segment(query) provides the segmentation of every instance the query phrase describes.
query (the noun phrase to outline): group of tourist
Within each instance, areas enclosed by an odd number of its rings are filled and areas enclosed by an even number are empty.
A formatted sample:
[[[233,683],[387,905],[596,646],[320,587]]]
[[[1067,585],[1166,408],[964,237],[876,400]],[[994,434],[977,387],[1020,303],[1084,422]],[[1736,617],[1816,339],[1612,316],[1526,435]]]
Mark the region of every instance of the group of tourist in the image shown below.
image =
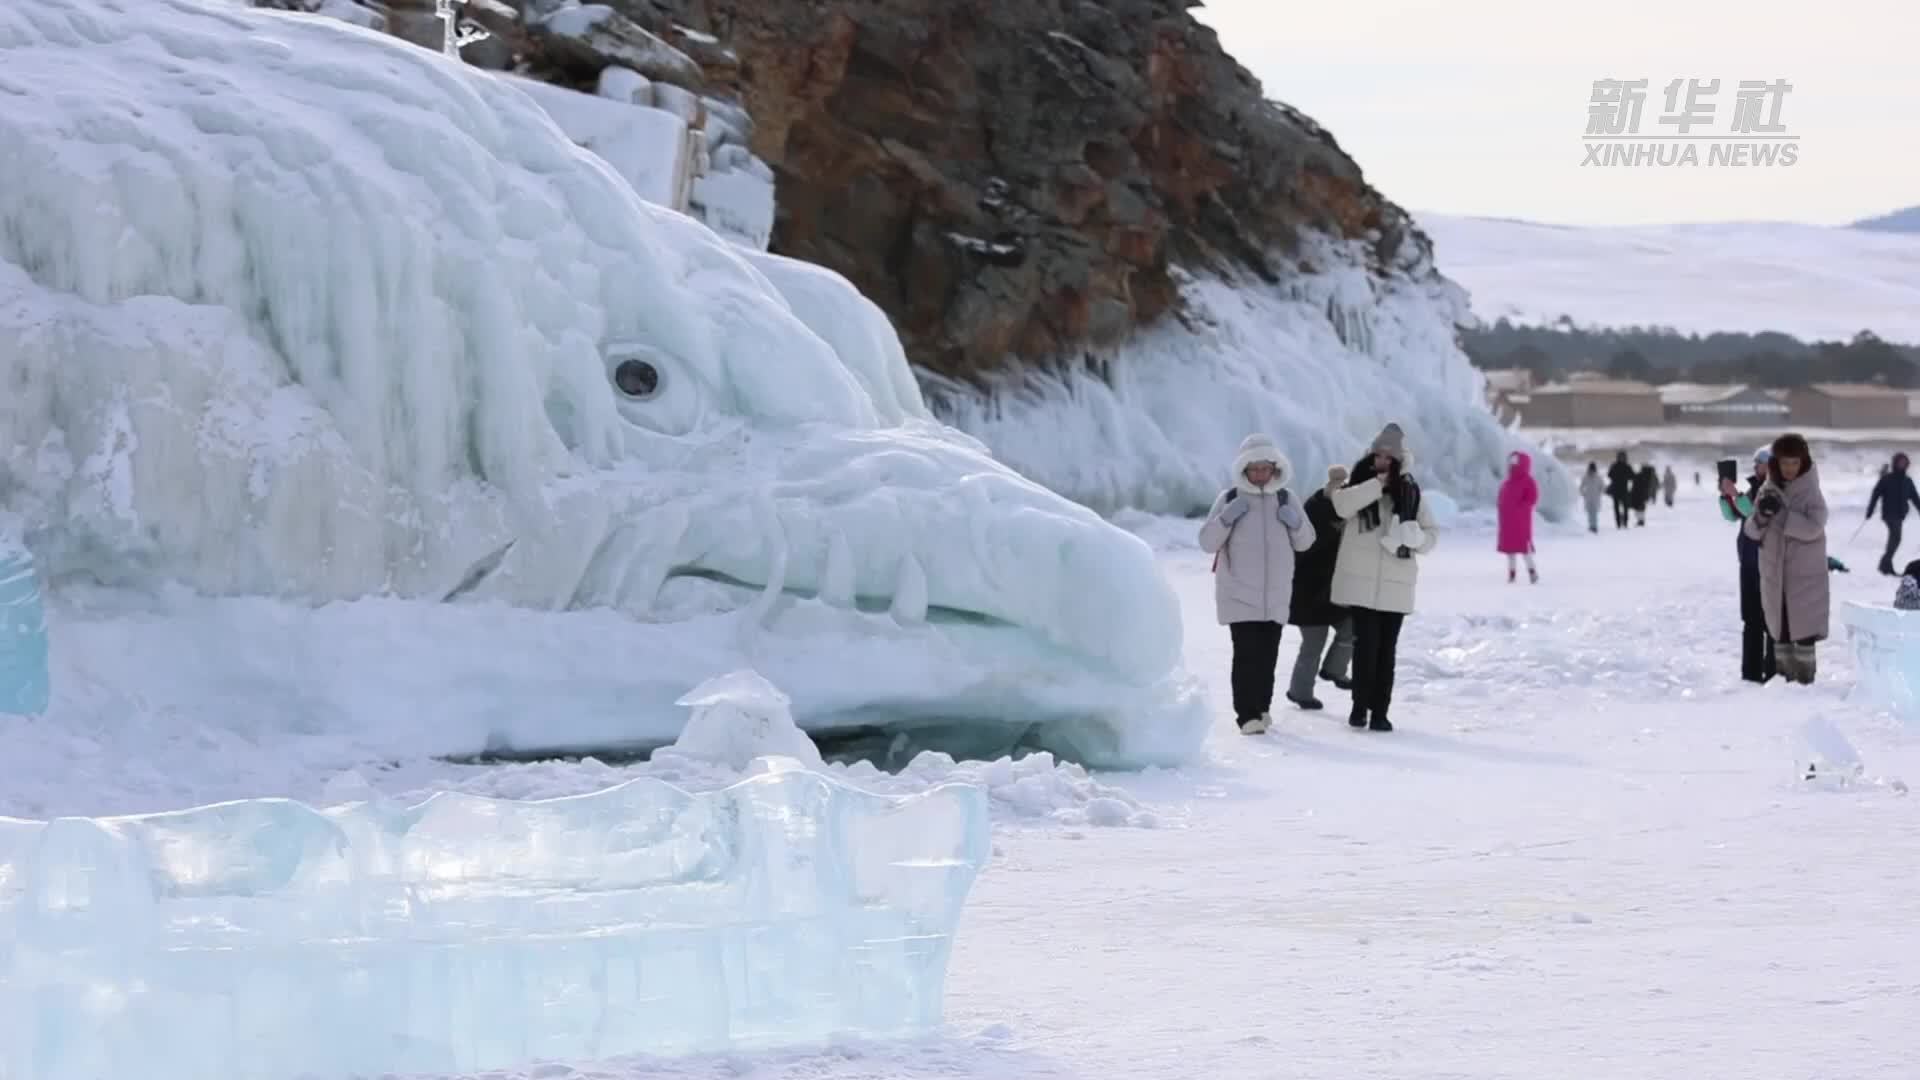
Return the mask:
[[[1217,620],[1229,629],[1232,651],[1230,679],[1236,723],[1244,734],[1268,731],[1280,641],[1286,624],[1300,627],[1302,641],[1285,698],[1301,709],[1318,710],[1325,706],[1315,694],[1317,679],[1352,692],[1348,723],[1355,728],[1389,733],[1398,640],[1405,618],[1414,611],[1420,557],[1434,550],[1439,531],[1412,472],[1412,458],[1399,425],[1389,423],[1352,467],[1330,467],[1325,484],[1300,501],[1287,486],[1293,477],[1290,461],[1265,434],[1246,437],[1232,466],[1232,486],[1217,496],[1198,532],[1200,548],[1213,555]]]
[[[1590,462],[1578,488],[1587,514],[1589,532],[1599,532],[1599,516],[1603,497],[1611,500],[1615,525],[1619,529],[1628,529],[1631,515],[1640,527],[1646,526],[1648,509],[1663,494],[1666,507],[1673,507],[1678,487],[1678,478],[1670,464],[1662,474],[1649,462],[1636,469],[1631,465],[1626,450],[1620,450],[1603,480],[1596,463]]]
[[[1405,618],[1414,611],[1420,557],[1434,550],[1439,532],[1421,497],[1401,428],[1390,423],[1353,467],[1332,466],[1323,485],[1300,501],[1291,492],[1292,465],[1265,434],[1247,436],[1232,467],[1233,485],[1216,498],[1199,530],[1200,547],[1214,556],[1216,618],[1230,630],[1232,705],[1240,731],[1255,735],[1269,730],[1280,643],[1285,625],[1300,627],[1301,643],[1284,697],[1303,710],[1325,708],[1315,691],[1320,680],[1351,691],[1350,726],[1388,732],[1399,635]],[[1718,504],[1726,520],[1738,523],[1743,679],[1761,684],[1779,677],[1809,685],[1817,674],[1816,647],[1829,634],[1830,572],[1846,568],[1827,553],[1828,508],[1807,439],[1789,432],[1753,454],[1751,472],[1742,482],[1732,461],[1722,462]],[[1920,611],[1920,559],[1897,572],[1892,564],[1908,509],[1920,506],[1907,455],[1898,453],[1884,470],[1866,509],[1869,521],[1878,510],[1889,532],[1880,572],[1900,578],[1894,606]],[[1531,582],[1539,582],[1533,543],[1533,516],[1540,496],[1527,453],[1514,452],[1498,498],[1497,550],[1507,556],[1508,582],[1514,582],[1523,559]],[[1643,527],[1646,508],[1660,490],[1671,507],[1679,481],[1669,465],[1663,480],[1650,464],[1635,470],[1622,451],[1601,486],[1597,465],[1590,464],[1581,485],[1591,531],[1597,532],[1600,494],[1613,498],[1616,527],[1625,529],[1631,512]]]

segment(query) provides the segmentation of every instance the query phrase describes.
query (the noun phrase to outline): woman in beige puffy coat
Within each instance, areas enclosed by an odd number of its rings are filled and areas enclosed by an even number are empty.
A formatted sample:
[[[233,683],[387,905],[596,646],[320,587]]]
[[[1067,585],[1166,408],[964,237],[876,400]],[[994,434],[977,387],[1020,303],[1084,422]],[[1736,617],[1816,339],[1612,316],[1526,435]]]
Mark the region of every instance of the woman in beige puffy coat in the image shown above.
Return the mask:
[[[1381,731],[1394,730],[1388,715],[1394,683],[1398,637],[1406,616],[1414,611],[1419,570],[1418,557],[1434,550],[1439,531],[1410,472],[1412,458],[1398,424],[1388,424],[1374,441],[1369,454],[1353,468],[1346,486],[1332,494],[1335,511],[1346,522],[1333,578],[1332,601],[1352,612],[1355,643],[1352,672],[1353,690],[1350,726]]]
[[[1232,644],[1231,686],[1237,725],[1246,734],[1260,734],[1271,726],[1270,712],[1281,634],[1289,616],[1295,555],[1312,547],[1315,533],[1301,506],[1286,486],[1292,475],[1291,465],[1267,436],[1254,433],[1244,440],[1232,468],[1233,486],[1217,497],[1200,529],[1199,545],[1214,556],[1217,621],[1229,628]]]
[[[1806,439],[1796,434],[1786,434],[1773,443],[1767,478],[1754,499],[1754,511],[1742,526],[1747,536],[1759,543],[1760,596],[1769,635],[1774,639],[1778,673],[1792,681],[1810,685],[1817,674],[1815,646],[1829,635],[1830,589],[1826,531],[1828,509]]]

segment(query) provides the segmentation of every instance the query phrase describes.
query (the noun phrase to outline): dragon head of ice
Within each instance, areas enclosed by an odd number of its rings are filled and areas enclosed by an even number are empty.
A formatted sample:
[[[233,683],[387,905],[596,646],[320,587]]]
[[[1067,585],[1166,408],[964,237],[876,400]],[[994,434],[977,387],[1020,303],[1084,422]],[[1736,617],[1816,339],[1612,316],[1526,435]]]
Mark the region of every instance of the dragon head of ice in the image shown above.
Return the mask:
[[[0,506],[23,517],[49,569],[128,585],[181,580],[205,592],[340,600],[379,594],[563,610],[611,606],[632,615],[633,659],[618,720],[573,723],[550,716],[495,734],[516,748],[670,739],[682,719],[672,700],[698,680],[746,660],[793,694],[795,714],[815,731],[893,725],[1002,727],[1087,761],[1140,762],[1182,758],[1199,742],[1198,704],[1180,665],[1180,613],[1145,544],[997,464],[977,442],[931,421],[895,335],[878,309],[830,271],[729,245],[691,219],[647,204],[512,85],[409,45],[325,20],[240,9],[209,0],[42,0],[0,14],[0,253]]]

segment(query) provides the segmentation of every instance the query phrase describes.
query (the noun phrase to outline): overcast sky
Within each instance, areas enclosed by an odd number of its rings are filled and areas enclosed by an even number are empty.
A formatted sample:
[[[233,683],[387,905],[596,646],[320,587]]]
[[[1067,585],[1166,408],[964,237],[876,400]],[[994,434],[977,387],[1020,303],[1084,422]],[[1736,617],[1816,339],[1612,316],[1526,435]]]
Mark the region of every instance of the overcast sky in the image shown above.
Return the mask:
[[[1357,0],[1351,5],[1275,0],[1208,0],[1193,14],[1217,29],[1226,48],[1262,80],[1268,96],[1297,107],[1327,127],[1375,185],[1408,210],[1515,217],[1574,225],[1780,219],[1834,225],[1920,203],[1920,0],[1828,0],[1817,5],[1770,0],[1620,0],[1595,5],[1552,0]],[[1707,143],[1698,144],[1701,167],[1582,167],[1588,106],[1596,78],[1649,79],[1639,132],[1669,135],[1678,129],[1657,123],[1671,79],[1722,80],[1710,131],[1726,135],[1739,81],[1787,79],[1780,120],[1797,141],[1798,162],[1790,167],[1707,167]]]

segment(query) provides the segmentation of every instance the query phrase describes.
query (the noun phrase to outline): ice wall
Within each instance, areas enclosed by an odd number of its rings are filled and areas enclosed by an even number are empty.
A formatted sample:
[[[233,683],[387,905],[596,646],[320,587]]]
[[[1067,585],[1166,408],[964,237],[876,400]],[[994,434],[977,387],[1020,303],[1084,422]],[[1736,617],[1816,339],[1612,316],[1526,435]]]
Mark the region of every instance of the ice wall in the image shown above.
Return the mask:
[[[998,458],[1070,497],[1106,512],[1123,506],[1181,515],[1201,512],[1225,485],[1237,446],[1248,432],[1265,431],[1289,454],[1307,488],[1323,482],[1328,464],[1353,464],[1388,420],[1400,423],[1416,458],[1415,473],[1425,486],[1471,505],[1491,505],[1512,448],[1531,451],[1542,490],[1541,513],[1556,521],[1572,510],[1575,480],[1550,456],[1500,426],[1485,404],[1482,379],[1454,342],[1454,326],[1467,312],[1458,287],[1426,278],[1421,263],[1379,279],[1362,271],[1359,252],[1317,239],[1306,246],[1311,272],[1284,286],[1201,277],[1182,281],[1186,312],[1147,329],[1117,348],[1093,352],[1094,365],[1003,379],[989,394],[934,382],[927,396],[940,417],[982,440]]]
[[[987,797],[980,787],[948,784],[905,799],[862,793],[783,758],[759,758],[760,773],[722,791],[695,796],[650,778],[583,796],[527,803],[443,793],[415,806],[355,804],[322,812],[284,799],[243,801],[139,818],[0,819],[0,1075],[28,1080],[284,1080],[288,1077],[472,1072],[552,1059],[721,1051],[813,1042],[841,1032],[888,1038],[929,1030],[941,1022],[944,973],[962,903],[990,848]]]

